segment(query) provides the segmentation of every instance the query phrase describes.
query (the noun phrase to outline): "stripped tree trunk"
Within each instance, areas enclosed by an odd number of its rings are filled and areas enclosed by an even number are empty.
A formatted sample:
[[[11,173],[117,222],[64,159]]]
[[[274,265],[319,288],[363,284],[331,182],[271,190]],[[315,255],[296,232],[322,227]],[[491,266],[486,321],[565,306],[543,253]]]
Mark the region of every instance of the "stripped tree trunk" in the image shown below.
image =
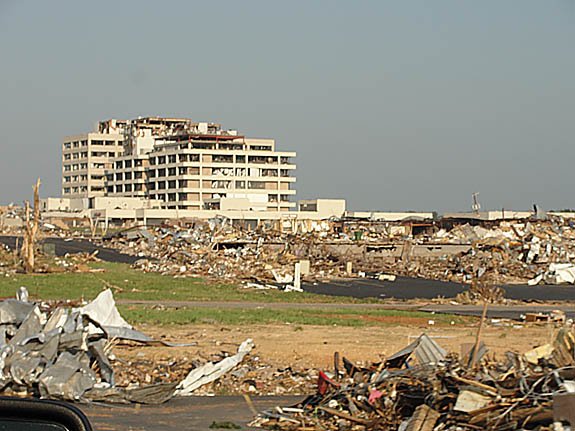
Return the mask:
[[[27,273],[32,273],[35,269],[35,249],[40,221],[40,207],[39,196],[40,180],[39,178],[33,188],[34,194],[34,206],[32,216],[31,214],[30,203],[26,200],[25,207],[25,227],[21,252],[21,256],[23,263],[24,271]]]

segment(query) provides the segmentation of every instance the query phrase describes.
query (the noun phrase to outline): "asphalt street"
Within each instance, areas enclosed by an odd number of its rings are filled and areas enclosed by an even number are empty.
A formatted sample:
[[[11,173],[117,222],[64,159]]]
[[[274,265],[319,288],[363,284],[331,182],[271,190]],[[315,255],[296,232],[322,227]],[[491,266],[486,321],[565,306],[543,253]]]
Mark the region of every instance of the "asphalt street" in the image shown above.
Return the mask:
[[[86,240],[69,240],[53,237],[48,237],[41,240],[41,243],[50,244],[54,245],[55,249],[55,254],[58,256],[63,256],[67,254],[80,253],[92,253],[98,249],[98,258],[105,261],[131,264],[138,260],[138,257],[120,253],[118,251],[98,246]],[[13,249],[16,245],[18,239],[18,244],[22,243],[22,237],[10,236],[0,236],[0,243],[2,243]]]
[[[398,277],[394,282],[371,279],[353,279],[332,281],[323,283],[303,284],[303,289],[310,293],[361,298],[431,299],[439,297],[452,298],[468,289],[467,285],[432,280]],[[528,301],[575,301],[575,286],[568,285],[556,286],[550,286],[540,285],[536,286],[520,285],[502,286],[505,292],[505,298]]]
[[[242,396],[219,396],[217,397],[197,397],[175,398],[162,405],[119,405],[99,404],[77,405],[88,417],[95,430],[166,431],[212,431],[216,429],[234,429],[234,425],[245,430],[250,428],[246,425],[256,417]],[[305,397],[253,397],[253,406],[258,412],[276,407],[296,404]]]

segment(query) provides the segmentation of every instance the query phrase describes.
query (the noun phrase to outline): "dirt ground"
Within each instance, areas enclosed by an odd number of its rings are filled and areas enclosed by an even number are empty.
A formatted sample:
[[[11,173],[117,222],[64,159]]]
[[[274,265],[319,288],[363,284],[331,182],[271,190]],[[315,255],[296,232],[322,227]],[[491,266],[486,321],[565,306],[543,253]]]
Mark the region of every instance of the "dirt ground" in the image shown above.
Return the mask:
[[[145,358],[154,361],[164,361],[172,358],[180,361],[209,359],[211,355],[223,352],[235,353],[238,345],[247,338],[252,338],[257,346],[251,354],[267,364],[282,368],[288,367],[332,369],[334,352],[338,352],[352,361],[366,364],[377,361],[398,351],[424,332],[433,338],[448,351],[460,353],[462,343],[472,343],[475,339],[477,323],[441,327],[427,324],[399,324],[395,326],[361,327],[340,327],[280,325],[233,327],[205,325],[163,327],[143,326],[138,329],[156,338],[177,343],[198,343],[191,347],[136,346],[130,347],[118,346],[113,350],[117,356],[125,360]],[[514,325],[503,327],[486,326],[483,339],[490,352],[500,358],[508,350],[522,352],[548,342],[558,330],[551,325],[533,326]]]

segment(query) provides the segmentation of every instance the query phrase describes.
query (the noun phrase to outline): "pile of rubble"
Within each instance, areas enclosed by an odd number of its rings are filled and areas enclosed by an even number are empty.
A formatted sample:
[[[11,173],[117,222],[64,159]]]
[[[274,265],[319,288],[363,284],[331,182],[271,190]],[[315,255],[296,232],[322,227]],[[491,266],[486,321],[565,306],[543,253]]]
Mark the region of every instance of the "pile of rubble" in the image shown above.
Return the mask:
[[[474,277],[480,277],[485,273],[496,283],[528,282],[533,285],[540,283],[551,284],[575,283],[575,229],[572,224],[558,218],[545,221],[518,223],[502,222],[497,226],[490,229],[480,226],[460,225],[448,232],[441,230],[434,235],[435,242],[460,243],[472,244],[472,248],[468,252],[442,260],[445,264],[440,275],[436,273],[434,278],[443,277],[453,280],[459,274],[461,279],[456,281],[467,281]],[[427,266],[433,268],[433,264]]]
[[[220,280],[247,281],[261,287],[272,287],[293,285],[295,265],[303,259],[299,256],[310,254],[301,252],[302,247],[311,248],[314,241],[313,233],[302,236],[293,236],[265,230],[246,231],[233,227],[227,219],[216,218],[205,221],[196,221],[190,226],[182,227],[178,225],[154,228],[137,228],[128,230],[102,242],[102,245],[116,249],[121,252],[142,257],[133,266],[147,272],[153,272],[175,276],[201,276]],[[302,268],[302,275],[310,279],[324,278],[343,275],[343,266],[332,256],[318,256],[311,261],[311,267]]]
[[[562,329],[553,343],[538,348],[523,355],[508,353],[505,362],[495,362],[483,359],[480,366],[472,367],[472,353],[460,359],[453,355],[449,355],[433,340],[424,334],[413,343],[380,363],[362,369],[344,359],[342,366],[336,358],[334,373],[320,373],[316,393],[295,406],[281,407],[261,413],[252,425],[277,430],[310,430],[314,429],[337,430],[455,430],[539,430],[550,429],[554,421],[552,404],[554,399],[575,392],[575,360],[574,356],[575,338],[571,330]],[[474,359],[480,358],[486,351],[483,345]]]

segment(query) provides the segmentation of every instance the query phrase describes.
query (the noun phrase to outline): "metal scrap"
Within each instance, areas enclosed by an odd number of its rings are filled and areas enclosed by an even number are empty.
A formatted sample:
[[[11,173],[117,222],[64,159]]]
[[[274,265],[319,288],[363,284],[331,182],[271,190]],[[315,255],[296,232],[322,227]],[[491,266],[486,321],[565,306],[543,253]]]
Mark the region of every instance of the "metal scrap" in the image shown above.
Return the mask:
[[[316,393],[294,406],[261,412],[250,425],[276,430],[302,431],[314,429],[337,430],[444,430],[448,431],[493,430],[549,430],[553,424],[553,399],[575,391],[575,371],[574,356],[575,336],[572,329],[563,328],[542,355],[536,357],[530,352],[524,355],[509,352],[503,362],[496,362],[485,357],[477,367],[469,366],[455,354],[423,355],[415,363],[403,359],[417,352],[418,346],[429,344],[430,339],[424,336],[384,361],[367,367],[354,366],[344,359],[344,367],[335,366],[334,374],[320,373]],[[567,403],[563,402],[561,409],[555,411],[556,418],[571,419]]]

